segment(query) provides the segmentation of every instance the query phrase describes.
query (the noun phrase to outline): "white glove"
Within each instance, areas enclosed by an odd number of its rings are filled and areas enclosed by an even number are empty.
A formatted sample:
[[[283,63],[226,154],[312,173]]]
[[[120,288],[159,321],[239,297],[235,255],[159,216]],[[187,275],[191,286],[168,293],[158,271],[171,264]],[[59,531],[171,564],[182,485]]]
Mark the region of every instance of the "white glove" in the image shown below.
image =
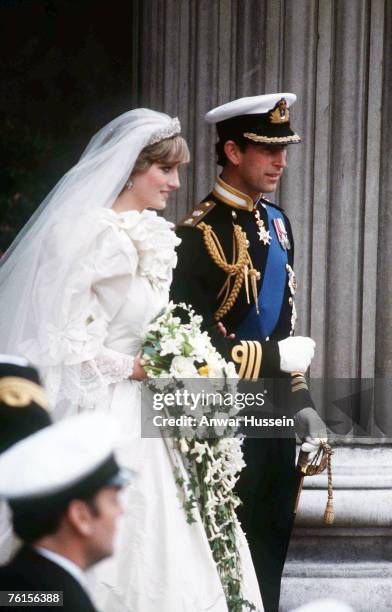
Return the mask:
[[[306,437],[304,441],[301,446],[301,451],[306,452],[304,453],[309,453],[308,460],[310,463],[316,455],[322,442],[328,442],[328,438],[316,438]]]
[[[295,424],[295,430],[299,438],[303,441],[319,446],[321,440],[327,440],[327,429],[325,423],[319,416],[316,410],[310,407],[305,407],[297,412],[294,416]]]
[[[310,337],[295,336],[297,337],[290,337],[278,342],[278,344],[280,355],[280,370],[287,373],[298,372],[305,373],[309,366],[314,356],[315,343]]]

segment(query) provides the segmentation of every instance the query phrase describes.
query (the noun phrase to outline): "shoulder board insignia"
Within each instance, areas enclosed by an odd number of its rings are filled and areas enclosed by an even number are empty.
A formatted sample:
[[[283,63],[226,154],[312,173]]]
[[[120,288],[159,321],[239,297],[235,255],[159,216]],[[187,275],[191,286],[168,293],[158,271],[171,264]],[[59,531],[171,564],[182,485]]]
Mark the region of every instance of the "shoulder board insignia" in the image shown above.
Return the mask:
[[[178,222],[177,226],[191,226],[189,227],[195,226],[216,206],[215,202],[211,201],[206,201],[199,204],[192,212],[187,214],[183,219]]]

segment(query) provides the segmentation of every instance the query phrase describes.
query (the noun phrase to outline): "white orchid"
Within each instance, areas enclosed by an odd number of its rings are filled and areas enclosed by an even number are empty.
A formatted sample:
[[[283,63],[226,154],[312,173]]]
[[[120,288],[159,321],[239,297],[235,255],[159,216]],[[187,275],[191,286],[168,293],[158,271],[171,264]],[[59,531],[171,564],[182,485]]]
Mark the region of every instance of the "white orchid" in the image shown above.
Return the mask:
[[[170,354],[177,355],[181,355],[182,351],[181,342],[181,338],[175,337],[167,337],[162,340],[161,345],[161,356],[169,355]]]
[[[201,330],[202,318],[190,307],[183,304],[177,305],[187,312],[188,322],[182,324],[180,318],[174,315],[176,305],[171,301],[167,308],[149,327],[142,352],[147,374],[151,379],[161,379],[159,389],[173,391],[173,378],[181,382],[176,388],[193,399],[190,403],[178,400],[172,408],[168,410],[169,414],[187,416],[193,422],[182,425],[174,430],[178,450],[173,457],[174,461],[179,453],[190,477],[184,476],[183,469],[176,468],[176,481],[184,496],[184,506],[189,523],[194,521],[193,513],[199,511],[218,570],[226,596],[228,610],[241,605],[241,609],[255,609],[248,601],[238,599],[238,582],[242,580],[239,546],[232,534],[237,532],[238,520],[234,510],[240,502],[233,490],[244,464],[240,439],[226,436],[234,432],[227,425],[228,417],[238,412],[235,404],[237,376],[234,364],[224,360],[214,347],[207,332]],[[209,422],[218,424],[208,427],[201,419],[207,415]],[[212,430],[218,437],[207,439]],[[206,403],[201,400],[204,393],[207,398]]]
[[[233,362],[226,362],[224,366],[224,371],[228,379],[238,380],[238,375],[236,371],[235,366]]]
[[[221,381],[223,374],[223,370],[222,365],[219,360],[220,359],[213,358],[209,358],[207,362],[208,364],[208,377],[212,379],[218,379]]]
[[[190,452],[191,455],[195,455],[196,457],[196,461],[200,463],[204,454],[206,453],[206,449],[207,443],[202,444],[197,441],[195,441],[193,445],[193,447]]]
[[[207,360],[209,351],[210,340],[208,335],[205,331],[204,333],[189,336],[188,341],[192,349],[192,354],[197,361],[203,361]]]
[[[179,444],[181,452],[185,454],[189,451],[189,447],[185,438],[181,438],[179,441]]]
[[[178,378],[190,378],[198,374],[192,358],[190,358],[179,355],[174,357],[171,364],[170,369],[170,373],[173,377]]]

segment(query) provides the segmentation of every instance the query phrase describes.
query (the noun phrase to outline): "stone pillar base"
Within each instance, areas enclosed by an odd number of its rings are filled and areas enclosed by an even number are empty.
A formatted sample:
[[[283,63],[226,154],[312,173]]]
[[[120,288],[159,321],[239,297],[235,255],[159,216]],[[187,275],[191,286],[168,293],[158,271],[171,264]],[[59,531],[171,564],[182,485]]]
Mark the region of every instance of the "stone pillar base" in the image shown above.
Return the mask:
[[[335,521],[332,526],[324,525],[323,518],[327,497],[327,476],[323,475],[306,478],[287,559],[282,585],[281,610],[285,612],[316,599],[328,597],[339,599],[352,606],[356,612],[382,612],[392,609],[392,447],[335,447],[333,458],[333,474]]]

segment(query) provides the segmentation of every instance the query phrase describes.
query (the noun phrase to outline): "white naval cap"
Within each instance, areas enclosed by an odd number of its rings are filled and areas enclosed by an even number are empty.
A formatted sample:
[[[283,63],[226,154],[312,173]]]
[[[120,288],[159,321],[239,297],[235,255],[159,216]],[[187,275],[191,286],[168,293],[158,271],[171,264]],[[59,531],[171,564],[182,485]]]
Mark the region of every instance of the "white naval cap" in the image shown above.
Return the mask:
[[[130,481],[130,474],[128,470],[121,470],[115,460],[113,454],[114,446],[118,431],[115,421],[110,416],[87,413],[68,418],[47,427],[18,442],[0,456],[0,497],[5,497],[11,504],[32,504],[49,499],[65,501],[84,495],[93,494],[104,486],[113,486],[120,487]]]
[[[205,116],[205,120],[209,123],[213,124],[235,117],[247,114],[264,114],[269,112],[282,98],[286,100],[287,107],[293,105],[297,98],[295,94],[291,93],[276,93],[272,94],[268,94],[241,98],[221,105],[209,111]]]
[[[300,137],[290,129],[289,114],[289,107],[293,105],[297,96],[293,93],[273,93],[269,94],[241,98],[219,106],[209,111],[205,116],[206,123],[217,124],[217,128],[220,138],[229,138],[240,134],[247,139],[256,143],[271,144],[289,144],[301,142]]]

